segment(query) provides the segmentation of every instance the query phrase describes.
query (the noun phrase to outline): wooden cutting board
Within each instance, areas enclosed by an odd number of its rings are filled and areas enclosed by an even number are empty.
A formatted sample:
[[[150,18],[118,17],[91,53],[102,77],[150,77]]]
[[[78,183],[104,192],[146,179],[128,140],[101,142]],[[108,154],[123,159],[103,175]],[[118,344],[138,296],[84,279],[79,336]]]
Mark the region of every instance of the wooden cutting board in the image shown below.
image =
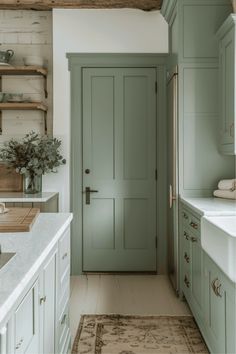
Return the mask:
[[[9,207],[9,212],[2,214],[0,214],[0,232],[26,232],[30,231],[36,219],[40,212],[40,209],[36,208],[21,208]]]

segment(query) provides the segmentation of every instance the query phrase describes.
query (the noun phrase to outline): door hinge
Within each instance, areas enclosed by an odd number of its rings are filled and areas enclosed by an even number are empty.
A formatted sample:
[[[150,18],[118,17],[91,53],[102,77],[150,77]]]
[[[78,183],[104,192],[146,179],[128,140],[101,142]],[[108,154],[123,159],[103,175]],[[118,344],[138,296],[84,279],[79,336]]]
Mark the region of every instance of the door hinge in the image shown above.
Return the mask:
[[[158,85],[156,80],[155,85],[155,93],[159,92],[158,91]]]
[[[159,179],[158,178],[158,173],[156,168],[155,173],[155,180]]]
[[[155,247],[157,250],[158,240],[157,236],[156,235],[155,242]]]

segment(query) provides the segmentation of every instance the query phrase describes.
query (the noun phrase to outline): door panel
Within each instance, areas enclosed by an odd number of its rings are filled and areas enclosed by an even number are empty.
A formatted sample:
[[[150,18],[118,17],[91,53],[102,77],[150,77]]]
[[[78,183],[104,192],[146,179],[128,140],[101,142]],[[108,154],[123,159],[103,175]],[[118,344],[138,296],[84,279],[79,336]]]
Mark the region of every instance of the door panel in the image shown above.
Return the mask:
[[[148,249],[148,243],[147,245],[148,238],[143,237],[148,229],[148,217],[147,213],[148,207],[148,199],[132,199],[125,199],[124,202],[124,243],[125,249]]]
[[[87,186],[98,192],[90,194],[90,204],[86,204],[86,197],[84,193],[83,204],[83,271],[156,271],[156,251],[155,247],[156,231],[156,182],[155,178],[156,160],[156,95],[155,90],[156,70],[149,68],[88,68],[83,70],[83,192]]]
[[[94,176],[100,179],[114,179],[114,155],[113,157],[114,151],[114,99],[113,95],[114,79],[113,77],[99,77],[95,76],[91,78],[91,127],[88,126],[92,134],[91,139],[92,147],[91,156],[92,160],[91,163]]]
[[[148,157],[148,129],[146,117],[148,100],[148,78],[144,76],[134,77],[129,76],[124,78],[124,179],[129,180],[146,179],[148,171],[147,169]]]
[[[94,249],[115,249],[115,229],[114,225],[115,219],[115,203],[114,199],[103,199],[94,199],[91,205],[92,227],[92,243],[91,247]]]

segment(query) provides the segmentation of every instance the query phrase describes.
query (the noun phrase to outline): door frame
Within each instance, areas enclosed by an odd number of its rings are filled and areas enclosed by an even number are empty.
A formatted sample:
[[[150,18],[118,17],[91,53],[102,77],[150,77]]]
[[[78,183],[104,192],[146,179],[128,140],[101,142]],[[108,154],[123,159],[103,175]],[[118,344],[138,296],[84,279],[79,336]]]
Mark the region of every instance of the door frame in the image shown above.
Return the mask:
[[[82,72],[83,68],[94,67],[136,67],[155,68],[157,73],[157,105],[156,109],[157,115],[157,130],[156,134],[157,138],[157,169],[158,173],[157,184],[157,271],[158,274],[166,273],[167,269],[166,220],[167,198],[167,185],[166,181],[167,165],[167,157],[166,134],[167,130],[166,117],[166,68],[167,54],[136,54],[110,53],[106,54],[102,53],[67,53],[70,75],[71,104],[70,131],[71,148],[70,169],[70,209],[73,213],[71,248],[72,250],[71,264],[72,274],[75,275],[83,274],[83,243],[82,214],[83,210],[82,189]]]

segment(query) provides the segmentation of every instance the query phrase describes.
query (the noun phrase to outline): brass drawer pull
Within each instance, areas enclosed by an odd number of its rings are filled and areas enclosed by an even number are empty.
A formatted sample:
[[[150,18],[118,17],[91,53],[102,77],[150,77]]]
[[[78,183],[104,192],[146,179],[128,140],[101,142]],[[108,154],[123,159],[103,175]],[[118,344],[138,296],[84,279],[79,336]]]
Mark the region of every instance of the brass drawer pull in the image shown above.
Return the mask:
[[[19,342],[16,346],[15,349],[19,349],[21,346],[24,340],[22,337]]]
[[[195,237],[191,237],[191,242],[196,243],[194,242],[198,242],[198,239]]]
[[[186,275],[185,274],[184,282],[188,289],[190,287],[190,283]]]
[[[62,260],[64,260],[68,255],[67,251],[62,257]]]
[[[190,257],[188,256],[186,252],[185,251],[184,258],[188,264],[190,261]]]
[[[198,228],[198,224],[194,222],[192,222],[191,221],[190,226],[197,230]]]
[[[66,315],[65,313],[61,321],[61,325],[63,325],[65,322],[67,317],[67,313]]]
[[[188,220],[188,216],[184,211],[183,215],[184,219]]]
[[[184,232],[184,236],[186,240],[189,240],[189,236],[187,232],[185,230]]]

